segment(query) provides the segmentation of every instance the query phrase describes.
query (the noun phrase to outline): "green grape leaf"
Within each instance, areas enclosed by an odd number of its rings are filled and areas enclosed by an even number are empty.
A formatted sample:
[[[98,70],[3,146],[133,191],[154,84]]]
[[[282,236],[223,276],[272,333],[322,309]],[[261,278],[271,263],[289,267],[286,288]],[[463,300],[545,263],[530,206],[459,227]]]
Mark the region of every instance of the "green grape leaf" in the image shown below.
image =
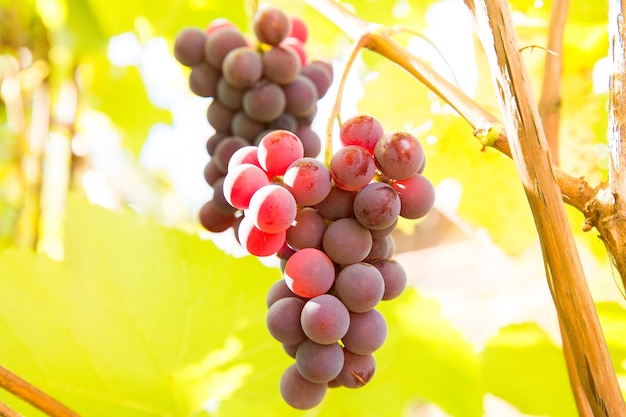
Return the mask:
[[[516,406],[522,413],[536,415],[547,415],[554,417],[577,415],[577,410],[571,390],[565,362],[561,348],[555,344],[548,334],[535,323],[509,325],[488,342],[482,354],[483,368],[486,390]]]
[[[0,254],[0,353],[3,365],[86,416],[191,416],[200,412],[205,401],[220,401],[242,386],[248,377],[258,372],[259,363],[250,362],[251,353],[263,355],[273,344],[269,338],[264,321],[266,289],[281,275],[277,269],[265,267],[254,257],[234,258],[217,249],[212,243],[178,231],[164,229],[146,218],[126,211],[114,212],[88,205],[74,197],[69,199],[65,236],[65,259],[58,263],[44,256],[17,250],[8,250]],[[0,393],[0,398],[7,398],[7,393]]]
[[[171,123],[171,112],[156,107],[149,100],[146,88],[140,76],[138,67],[130,66],[119,68],[107,62],[105,55],[97,55],[84,62],[83,66],[88,66],[93,70],[88,82],[90,83],[87,95],[95,108],[106,114],[122,132],[123,146],[131,151],[133,155],[138,156],[147,138],[151,127],[157,123]]]
[[[227,18],[244,28],[246,15],[244,8],[245,2],[238,1],[234,2],[196,1],[158,2],[147,0],[140,0],[129,2],[121,0],[114,0],[107,2],[103,2],[96,0],[88,0],[87,4],[97,18],[99,24],[108,36],[112,36],[129,31],[140,31],[140,38],[155,36],[163,36],[168,39],[173,39],[179,30],[187,26],[194,26],[204,28],[212,20],[219,17]]]

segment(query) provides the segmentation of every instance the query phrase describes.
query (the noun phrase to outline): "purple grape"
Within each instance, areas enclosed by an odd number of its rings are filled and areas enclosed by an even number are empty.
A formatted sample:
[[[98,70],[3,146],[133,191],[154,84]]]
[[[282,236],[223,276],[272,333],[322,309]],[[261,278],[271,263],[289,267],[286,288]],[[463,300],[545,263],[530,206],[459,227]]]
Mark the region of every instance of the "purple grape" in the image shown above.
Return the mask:
[[[379,168],[386,177],[396,180],[403,180],[417,173],[422,166],[425,158],[424,152],[421,144],[415,136],[407,132],[396,131],[386,133],[382,136],[376,145],[374,151],[374,157]]]
[[[387,335],[387,324],[382,314],[376,308],[363,313],[350,313],[350,324],[347,332],[341,340],[346,349],[353,353],[363,355],[371,354],[383,345]]]
[[[296,366],[300,374],[306,379],[312,382],[319,383],[326,383],[336,378],[342,369],[344,362],[344,354],[341,346],[337,343],[325,345],[318,344],[306,338],[299,346],[296,353]]]
[[[363,313],[372,310],[382,299],[384,292],[384,281],[382,275],[379,270],[372,265],[367,263],[356,263],[347,266],[342,269],[337,276],[335,282],[335,294],[345,305],[349,311],[357,313]]]
[[[344,218],[335,221],[327,227],[323,237],[323,249],[334,262],[343,265],[347,265],[359,262],[362,262],[371,250],[372,244],[371,234],[367,228],[362,225],[354,218]]]
[[[367,228],[375,230],[385,229],[396,222],[401,209],[401,204],[400,199],[397,193],[390,185],[380,182],[374,182],[367,185],[357,193],[354,202],[354,213],[358,221]]]
[[[312,408],[319,404],[323,399],[327,390],[327,383],[313,383],[302,377],[298,371],[296,365],[292,364],[283,373],[280,380],[280,392],[284,401],[292,407],[296,409],[304,410]]]
[[[302,329],[300,322],[300,316],[305,302],[299,298],[293,297],[287,297],[277,300],[269,307],[266,318],[266,322],[268,330],[274,339],[285,344],[297,344],[303,341],[306,337]]]
[[[364,355],[357,355],[344,348],[344,365],[336,380],[340,385],[349,388],[360,388],[369,382],[375,373],[376,365],[375,359],[372,354]]]
[[[307,301],[302,311],[301,318],[301,322],[302,328],[307,337],[316,343],[326,345],[333,344],[344,337],[350,325],[350,314],[344,304],[335,296],[328,294],[322,294]]]

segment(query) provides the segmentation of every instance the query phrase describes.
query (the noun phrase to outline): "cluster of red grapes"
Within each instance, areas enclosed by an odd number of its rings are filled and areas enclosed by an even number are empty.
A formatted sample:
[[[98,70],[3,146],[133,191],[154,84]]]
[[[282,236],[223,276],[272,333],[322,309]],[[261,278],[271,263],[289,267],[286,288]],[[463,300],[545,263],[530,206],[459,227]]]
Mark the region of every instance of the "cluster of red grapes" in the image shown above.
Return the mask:
[[[219,194],[230,157],[237,149],[250,145],[256,145],[267,132],[279,129],[295,133],[302,141],[305,156],[317,157],[321,148],[320,138],[310,127],[317,110],[317,101],[325,95],[332,82],[333,75],[331,64],[320,60],[308,61],[304,47],[308,34],[306,26],[300,19],[287,16],[281,9],[264,4],[255,13],[253,19],[253,30],[257,40],[250,40],[231,22],[222,18],[213,20],[206,29],[191,27],[181,30],[175,39],[174,55],[180,63],[190,67],[189,88],[198,96],[212,98],[207,110],[207,120],[216,131],[207,141],[207,150],[211,158],[205,169],[205,177],[210,186]],[[215,198],[204,206],[201,218],[205,227],[214,232],[225,231],[235,222],[233,209]]]
[[[434,203],[434,187],[423,174],[425,156],[420,142],[410,133],[401,131],[385,132],[377,119],[364,115],[351,118],[340,127],[341,147],[326,165],[317,158],[321,148],[320,139],[310,127],[317,110],[317,100],[325,95],[332,81],[332,67],[322,61],[308,61],[304,50],[308,30],[302,22],[271,6],[262,6],[255,13],[253,23],[256,42],[250,42],[229,20],[215,19],[206,29],[188,28],[181,31],[175,40],[174,55],[181,63],[190,67],[189,86],[196,95],[213,98],[207,112],[208,121],[217,132],[206,141],[211,158],[205,169],[205,178],[214,191],[213,196],[200,210],[200,222],[208,231],[219,232],[232,228],[239,242],[250,254],[261,257],[278,255],[284,276],[270,288],[267,297],[268,311],[266,321],[269,332],[296,361],[284,371],[280,381],[280,392],[285,402],[297,409],[309,409],[320,403],[329,387],[357,388],[367,384],[374,374],[376,365],[373,353],[381,347],[387,335],[387,323],[376,307],[380,301],[397,298],[406,286],[407,276],[401,265],[391,258],[396,250],[392,234],[400,217],[416,219],[426,215]]]
[[[333,156],[328,167],[318,159],[305,156],[302,142],[294,133],[284,130],[271,131],[262,137],[257,146],[246,146],[236,151],[231,157],[223,184],[223,199],[241,214],[234,225],[238,241],[251,254],[262,257],[277,254],[282,261],[283,277],[270,288],[267,297],[268,312],[266,321],[269,332],[296,361],[284,373],[280,382],[280,391],[285,401],[294,408],[309,409],[322,401],[328,387],[360,388],[371,379],[375,370],[374,352],[383,344],[387,334],[386,320],[375,308],[380,301],[394,299],[402,293],[406,285],[407,276],[401,265],[391,258],[396,248],[391,234],[400,216],[413,219],[424,216],[434,204],[434,187],[422,173],[425,159],[422,147],[416,137],[406,132],[384,132],[380,123],[373,117],[364,115],[351,118],[341,126],[340,136],[343,146]]]

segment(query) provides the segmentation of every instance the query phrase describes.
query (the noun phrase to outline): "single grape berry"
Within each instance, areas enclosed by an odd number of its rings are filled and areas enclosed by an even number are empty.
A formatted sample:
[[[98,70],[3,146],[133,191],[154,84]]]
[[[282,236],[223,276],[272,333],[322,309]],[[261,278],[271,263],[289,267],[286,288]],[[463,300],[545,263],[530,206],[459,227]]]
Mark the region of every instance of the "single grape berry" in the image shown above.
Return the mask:
[[[327,254],[320,250],[315,248],[305,248],[296,252],[286,261],[284,272],[284,278],[289,289],[296,294],[302,297],[311,298],[324,294],[330,289],[334,281],[335,275],[335,268],[332,261]]]
[[[385,133],[376,144],[374,151],[374,157],[379,168],[386,177],[397,180],[403,180],[415,174],[422,167],[425,157],[423,149],[417,138],[408,132],[397,131]]]
[[[277,45],[285,39],[289,34],[291,30],[291,23],[289,17],[279,8],[269,5],[263,5],[256,12],[253,19],[253,29],[255,34],[259,41],[271,45]]]
[[[342,125],[340,129],[340,141],[344,146],[353,145],[357,145],[366,149],[372,154],[374,154],[374,148],[384,133],[383,127],[377,119],[368,115],[359,115],[346,120]]]
[[[381,182],[372,182],[359,191],[356,195],[354,201],[354,212],[355,216],[360,223],[369,229],[378,230],[387,228],[396,222],[401,209],[401,201],[396,191],[388,184]]]
[[[304,378],[299,372],[295,364],[291,364],[283,373],[280,380],[280,392],[285,402],[295,409],[306,410],[314,407],[322,401],[327,391],[327,383],[314,383]]]

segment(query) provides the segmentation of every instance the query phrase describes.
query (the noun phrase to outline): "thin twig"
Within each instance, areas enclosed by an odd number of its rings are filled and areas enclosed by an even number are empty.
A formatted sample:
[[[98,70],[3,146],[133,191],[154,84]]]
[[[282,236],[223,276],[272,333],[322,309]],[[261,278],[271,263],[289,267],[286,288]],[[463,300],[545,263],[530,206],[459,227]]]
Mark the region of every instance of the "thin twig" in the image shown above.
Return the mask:
[[[0,386],[18,397],[44,412],[51,417],[81,417],[69,408],[52,397],[0,365]]]
[[[555,52],[546,54],[543,82],[539,104],[539,112],[551,154],[552,161],[555,165],[559,165],[559,132],[561,101],[561,80],[563,61],[563,40],[569,5],[569,0],[553,0],[547,49]]]
[[[326,132],[325,153],[325,164],[329,165],[333,155],[333,151],[332,146],[333,142],[332,135],[334,123],[336,121],[341,125],[340,113],[344,87],[351,68],[356,58],[359,54],[362,48],[368,41],[368,35],[366,34],[353,46],[352,51],[348,60],[346,63],[339,85],[338,90],[333,107],[328,120]]]
[[[23,415],[15,411],[9,407],[9,406],[4,403],[0,401],[0,417],[23,417]]]

